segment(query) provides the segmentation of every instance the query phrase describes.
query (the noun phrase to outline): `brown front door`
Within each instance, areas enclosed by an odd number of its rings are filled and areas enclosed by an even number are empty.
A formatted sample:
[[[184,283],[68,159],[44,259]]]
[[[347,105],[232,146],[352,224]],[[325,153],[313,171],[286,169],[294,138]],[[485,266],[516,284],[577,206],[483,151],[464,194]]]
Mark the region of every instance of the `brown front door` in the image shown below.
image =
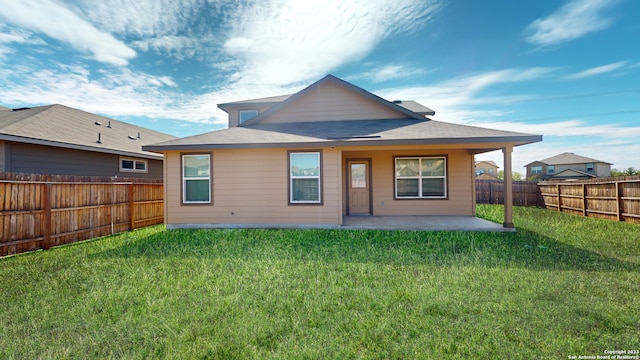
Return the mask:
[[[352,215],[358,214],[363,215],[371,215],[371,209],[370,161],[368,160],[348,161],[348,182],[349,214]]]

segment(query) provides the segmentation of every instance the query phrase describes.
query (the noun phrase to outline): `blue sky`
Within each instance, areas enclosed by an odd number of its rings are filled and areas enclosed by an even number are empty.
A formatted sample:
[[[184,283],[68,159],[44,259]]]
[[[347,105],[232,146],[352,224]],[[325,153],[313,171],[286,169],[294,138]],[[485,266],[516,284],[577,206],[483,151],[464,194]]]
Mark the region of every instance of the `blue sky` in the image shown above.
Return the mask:
[[[260,0],[256,1],[214,0],[0,0],[0,104],[11,108],[59,103],[182,137],[226,127],[226,115],[216,104],[247,99],[293,93],[330,73],[389,100],[410,98],[436,110],[436,120],[544,135],[543,142],[516,148],[513,155],[514,171],[524,173],[523,165],[567,151],[613,163],[614,168],[640,167],[640,21],[640,1],[632,0],[486,0],[482,1],[376,0],[333,1],[329,0]],[[479,155],[477,160],[494,160],[502,167],[502,156],[498,152]]]

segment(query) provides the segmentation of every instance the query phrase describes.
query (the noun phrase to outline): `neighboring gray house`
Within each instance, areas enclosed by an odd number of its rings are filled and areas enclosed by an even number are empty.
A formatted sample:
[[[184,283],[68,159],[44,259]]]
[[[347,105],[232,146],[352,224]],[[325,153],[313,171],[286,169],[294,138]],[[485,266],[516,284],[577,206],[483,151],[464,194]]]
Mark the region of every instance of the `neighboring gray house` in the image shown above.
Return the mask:
[[[526,165],[527,173],[527,179],[533,178],[542,180],[545,179],[587,179],[601,177],[608,177],[611,173],[611,163],[606,162],[566,152],[543,160],[533,162]]]
[[[91,176],[163,178],[163,155],[142,150],[141,146],[176,139],[173,136],[58,104],[28,108],[10,109],[0,106],[0,172],[30,173],[41,174]]]

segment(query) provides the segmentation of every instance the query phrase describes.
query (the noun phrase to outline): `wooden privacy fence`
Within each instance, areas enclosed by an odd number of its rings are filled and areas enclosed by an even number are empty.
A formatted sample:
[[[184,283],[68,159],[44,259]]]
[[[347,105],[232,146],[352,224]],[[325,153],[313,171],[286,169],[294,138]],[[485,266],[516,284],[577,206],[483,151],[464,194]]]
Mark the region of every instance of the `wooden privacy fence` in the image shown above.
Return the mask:
[[[513,181],[512,187],[513,199],[513,205],[520,206],[537,206],[544,207],[545,204],[538,186],[536,182],[517,181]],[[476,192],[476,204],[504,204],[504,182],[501,180],[475,180]]]
[[[122,182],[65,182],[0,180],[0,256],[25,252],[88,239],[158,224],[164,222],[163,184],[150,182],[144,183]]]
[[[612,180],[603,181],[599,180],[561,182],[543,182],[539,183],[546,208],[578,215],[621,221],[640,223],[640,178],[636,179]]]

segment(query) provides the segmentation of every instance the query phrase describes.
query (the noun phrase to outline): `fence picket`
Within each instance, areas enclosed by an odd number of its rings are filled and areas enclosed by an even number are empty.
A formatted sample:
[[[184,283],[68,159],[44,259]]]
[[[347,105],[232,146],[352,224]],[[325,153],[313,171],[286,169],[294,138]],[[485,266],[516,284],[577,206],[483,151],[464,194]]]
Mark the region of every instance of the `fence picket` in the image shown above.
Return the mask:
[[[53,246],[148,226],[163,223],[164,219],[163,183],[157,179],[118,179],[0,173],[0,204],[0,256],[41,249],[47,249]]]

